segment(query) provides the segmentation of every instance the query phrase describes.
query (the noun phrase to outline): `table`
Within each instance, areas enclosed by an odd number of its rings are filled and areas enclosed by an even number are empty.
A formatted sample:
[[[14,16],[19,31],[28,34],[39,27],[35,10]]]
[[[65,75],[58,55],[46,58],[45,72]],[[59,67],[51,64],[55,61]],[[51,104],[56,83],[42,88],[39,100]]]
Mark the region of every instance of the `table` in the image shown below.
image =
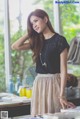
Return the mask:
[[[29,99],[25,97],[20,97],[16,95],[8,93],[0,93],[0,111],[2,113],[1,111],[8,111],[8,117],[13,117],[25,115],[30,115],[30,107],[31,99]]]
[[[30,115],[30,107],[31,103],[30,105],[31,102],[27,102],[25,103],[21,103],[11,104],[13,105],[9,104],[11,105],[6,105],[0,106],[0,111],[8,111],[8,115],[9,117],[13,117],[25,115]],[[80,106],[80,96],[76,96],[74,97],[70,97],[66,98],[69,100],[67,101],[73,102],[76,106]]]
[[[8,117],[12,117],[26,115],[30,115],[30,103],[29,102],[27,103],[21,103],[9,105],[4,106],[6,105],[2,106],[0,106],[0,111],[8,111]]]

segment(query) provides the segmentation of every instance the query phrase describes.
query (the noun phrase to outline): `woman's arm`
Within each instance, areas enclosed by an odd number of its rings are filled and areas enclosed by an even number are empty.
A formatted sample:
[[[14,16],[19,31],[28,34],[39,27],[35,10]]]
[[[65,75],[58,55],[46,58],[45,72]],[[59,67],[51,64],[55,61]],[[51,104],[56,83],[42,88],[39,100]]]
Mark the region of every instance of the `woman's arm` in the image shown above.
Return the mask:
[[[60,97],[63,97],[65,94],[64,95],[65,91],[64,93],[66,84],[67,78],[67,53],[68,55],[67,51],[67,47],[60,55],[60,63],[61,77],[61,86]]]
[[[76,106],[72,103],[67,101],[65,95],[65,89],[67,78],[67,57],[68,51],[67,53],[67,48],[65,49],[64,50],[60,55],[60,63],[61,69],[60,67],[61,71],[61,84],[60,97],[59,96],[60,102],[61,104],[63,109],[66,108],[71,108],[69,107],[73,108]]]
[[[27,50],[27,49],[30,49],[30,44],[29,41],[27,39],[28,39],[28,37],[26,33],[25,35],[18,39],[17,41],[12,44],[11,48],[14,50]],[[26,40],[27,40],[27,41]]]

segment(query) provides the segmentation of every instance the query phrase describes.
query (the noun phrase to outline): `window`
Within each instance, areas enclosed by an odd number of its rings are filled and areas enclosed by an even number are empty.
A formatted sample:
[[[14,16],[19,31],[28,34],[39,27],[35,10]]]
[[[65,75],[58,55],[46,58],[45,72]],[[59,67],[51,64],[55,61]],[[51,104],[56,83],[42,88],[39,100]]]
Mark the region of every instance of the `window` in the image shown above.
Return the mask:
[[[0,92],[3,91],[5,91],[6,87],[5,89],[5,75],[4,62],[4,1],[2,0],[0,0]]]

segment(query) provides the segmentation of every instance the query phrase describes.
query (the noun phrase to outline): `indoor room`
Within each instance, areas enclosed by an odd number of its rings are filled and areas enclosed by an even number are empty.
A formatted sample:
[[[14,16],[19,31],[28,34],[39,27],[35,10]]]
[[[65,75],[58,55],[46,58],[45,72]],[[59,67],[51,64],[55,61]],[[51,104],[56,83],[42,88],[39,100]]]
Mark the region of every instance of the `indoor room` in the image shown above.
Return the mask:
[[[80,119],[80,61],[80,0],[22,0],[0,0],[0,118],[3,119],[43,119]]]

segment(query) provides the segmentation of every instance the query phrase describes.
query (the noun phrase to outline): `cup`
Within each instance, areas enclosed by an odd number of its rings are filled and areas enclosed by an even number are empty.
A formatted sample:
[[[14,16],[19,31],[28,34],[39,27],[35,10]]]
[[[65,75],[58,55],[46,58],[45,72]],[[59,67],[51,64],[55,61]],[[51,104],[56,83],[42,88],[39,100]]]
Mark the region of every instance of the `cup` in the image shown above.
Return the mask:
[[[26,96],[27,98],[31,98],[32,94],[32,89],[30,88],[26,88]]]
[[[26,96],[26,87],[22,86],[21,87],[20,85],[19,89],[18,93],[19,91],[19,96],[22,96],[20,97],[25,96]]]

